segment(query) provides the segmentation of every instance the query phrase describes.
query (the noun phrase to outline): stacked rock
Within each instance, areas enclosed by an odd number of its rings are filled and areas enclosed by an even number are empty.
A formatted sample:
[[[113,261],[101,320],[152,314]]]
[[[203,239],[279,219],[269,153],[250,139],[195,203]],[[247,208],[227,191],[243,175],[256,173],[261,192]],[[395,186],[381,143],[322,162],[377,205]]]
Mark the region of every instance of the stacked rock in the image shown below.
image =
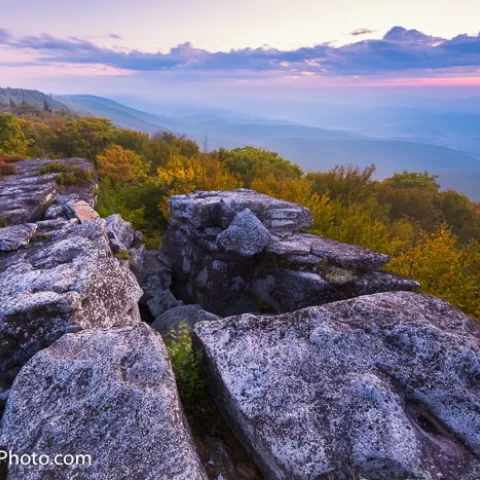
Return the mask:
[[[388,256],[358,247],[341,243],[304,232],[312,223],[312,216],[309,210],[299,205],[270,197],[245,188],[233,191],[199,192],[171,197],[169,205],[172,216],[162,246],[162,252],[172,264],[173,280],[172,289],[177,297],[189,303],[198,303],[207,309],[221,315],[227,315],[261,310],[283,312],[371,293],[402,290],[413,290],[419,287],[417,282],[383,272],[381,268],[390,260]]]

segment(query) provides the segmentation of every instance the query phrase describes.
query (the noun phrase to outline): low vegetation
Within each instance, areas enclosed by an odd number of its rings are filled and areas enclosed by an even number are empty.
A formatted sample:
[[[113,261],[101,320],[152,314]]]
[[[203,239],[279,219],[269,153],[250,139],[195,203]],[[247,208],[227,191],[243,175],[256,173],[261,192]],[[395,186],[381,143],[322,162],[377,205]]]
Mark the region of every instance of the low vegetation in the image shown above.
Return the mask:
[[[39,168],[37,174],[42,175],[53,173],[63,173],[68,172],[69,168],[69,166],[65,164],[59,163],[49,163]]]
[[[172,329],[169,333],[166,344],[179,390],[182,397],[182,403],[186,408],[193,409],[199,404],[204,402],[207,391],[205,383],[205,376],[203,373],[202,352],[194,350],[192,344],[191,333],[186,321],[182,321],[179,326],[178,330]]]
[[[117,257],[116,258],[125,260],[129,260],[131,257],[129,252],[127,251],[129,250],[121,250],[113,256]]]
[[[98,211],[103,216],[118,212],[144,234],[150,246],[157,248],[169,216],[167,202],[170,195],[187,193],[194,190],[230,189],[248,187],[269,195],[302,204],[311,210],[314,218],[312,232],[340,241],[359,245],[391,255],[392,261],[387,267],[390,271],[417,279],[422,285],[422,291],[446,299],[469,314],[480,317],[480,206],[454,190],[442,191],[435,176],[425,172],[399,172],[382,181],[375,180],[375,166],[363,169],[339,166],[330,171],[304,174],[298,166],[272,152],[250,146],[202,154],[196,142],[164,132],[153,135],[116,127],[107,119],[92,117],[78,117],[67,111],[38,111],[38,109],[0,115],[0,155],[33,158],[47,156],[51,158],[84,157],[95,163],[99,176],[99,196]],[[56,181],[63,185],[82,181],[83,175],[60,172]]]
[[[15,163],[21,160],[21,158],[16,156],[2,155],[0,153],[0,176],[12,175],[16,173],[16,168]]]
[[[69,168],[65,171],[55,176],[55,180],[58,185],[62,186],[66,186],[83,184],[92,182],[94,178],[93,172],[83,167],[78,166],[74,166]]]

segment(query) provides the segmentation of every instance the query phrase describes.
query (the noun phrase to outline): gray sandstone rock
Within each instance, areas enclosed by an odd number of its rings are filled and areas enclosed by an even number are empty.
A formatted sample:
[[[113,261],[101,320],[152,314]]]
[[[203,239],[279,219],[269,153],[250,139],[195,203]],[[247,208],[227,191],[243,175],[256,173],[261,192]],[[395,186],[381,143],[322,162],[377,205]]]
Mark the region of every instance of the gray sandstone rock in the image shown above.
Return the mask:
[[[257,217],[248,208],[236,214],[233,220],[227,229],[223,231],[218,235],[216,240],[217,244],[223,251],[244,256],[250,256],[258,254],[265,248],[268,243],[270,238],[270,234]]]
[[[7,227],[0,228],[0,251],[13,251],[27,245],[37,230],[37,225],[33,223],[28,223],[24,224]]]
[[[63,235],[76,225],[79,225],[79,220],[75,218],[75,219],[68,220],[64,218],[53,218],[55,219],[50,219],[36,222],[37,229],[34,236],[35,239],[41,238],[45,239],[52,239]]]
[[[390,258],[386,255],[356,246],[342,243],[329,239],[310,234],[298,234],[284,239],[273,238],[267,249],[267,253],[275,255],[305,255],[312,254],[319,258],[321,263],[326,262],[326,263],[350,269],[371,270],[380,268],[389,262]]]
[[[152,316],[155,318],[162,314],[170,309],[183,305],[183,302],[176,299],[172,292],[168,289],[156,292],[146,303],[150,311]]]
[[[53,163],[58,163],[87,169],[93,171],[93,165],[87,160],[79,158],[48,160],[37,159],[15,162],[16,174],[6,177],[0,184],[0,216],[7,225],[13,225],[38,221],[48,211],[47,219],[64,216],[64,204],[72,200],[84,200],[92,207],[96,206],[95,182],[85,184],[62,187],[61,194],[55,179],[56,174],[52,173],[41,175],[38,172],[40,168]],[[52,206],[55,201],[57,207]]]
[[[214,398],[233,429],[254,457],[268,479],[309,480],[317,479],[338,480],[358,479],[387,480],[422,478],[457,480],[472,480],[480,478],[480,329],[477,323],[447,303],[436,298],[405,292],[365,296],[276,316],[265,316],[249,314],[196,324],[195,332],[205,351]]]
[[[12,387],[0,429],[0,444],[19,454],[36,452],[53,457],[58,454],[86,454],[91,456],[91,466],[80,465],[64,466],[52,465],[10,466],[8,480],[70,479],[121,480],[141,479],[146,480],[207,480],[206,475],[197,455],[182,409],[168,355],[160,335],[145,324],[135,326],[103,330],[89,330],[65,335],[49,347],[36,354],[21,371]]]
[[[135,238],[135,232],[130,222],[126,222],[119,214],[114,214],[104,219],[106,220],[108,237],[111,239],[115,239],[124,246],[124,251],[130,248],[134,242]]]
[[[130,267],[134,273],[143,291],[140,303],[146,306],[150,312],[152,319],[154,319],[168,310],[184,304],[177,299],[169,288],[172,286],[171,267],[168,260],[163,254],[156,250],[148,250],[141,246],[140,249],[134,249],[134,256],[130,261]]]
[[[133,274],[127,269],[122,268],[118,260],[113,257],[108,244],[105,221],[101,219],[73,226],[62,233],[63,226],[59,225],[60,232],[30,244],[26,247],[13,252],[0,252],[0,391],[7,390],[19,368],[39,350],[48,346],[65,333],[87,328],[108,328],[116,326],[137,324],[140,320],[138,302],[142,292]]]
[[[45,212],[44,217],[45,220],[50,220],[54,219],[61,218],[67,219],[68,217],[67,212],[64,205],[60,205],[60,204],[55,203],[51,205],[50,205]]]
[[[241,189],[235,191],[213,192],[200,192],[172,197],[169,202],[172,215],[160,249],[171,265],[172,291],[176,298],[190,304],[200,304],[206,309],[223,316],[255,311],[285,312],[305,307],[380,292],[419,289],[417,282],[383,272],[381,268],[390,260],[388,256],[356,246],[350,245],[302,232],[313,221],[310,212],[303,207],[259,194],[251,190]]]
[[[218,227],[227,228],[237,213],[249,208],[268,230],[280,230],[297,231],[309,227],[312,223],[312,216],[308,209],[299,205],[267,196],[248,189],[239,189],[232,191],[195,192],[188,195],[179,195],[172,197],[169,201],[169,206],[172,216],[187,220],[197,227]]]

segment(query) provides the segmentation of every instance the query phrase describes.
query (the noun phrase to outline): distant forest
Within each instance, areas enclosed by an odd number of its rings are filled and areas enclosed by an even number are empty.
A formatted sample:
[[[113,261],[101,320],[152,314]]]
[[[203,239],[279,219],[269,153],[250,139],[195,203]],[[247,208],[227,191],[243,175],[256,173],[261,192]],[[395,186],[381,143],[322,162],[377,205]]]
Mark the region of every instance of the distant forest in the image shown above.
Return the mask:
[[[399,172],[381,181],[374,180],[375,165],[363,169],[338,166],[329,171],[304,174],[299,166],[270,151],[250,146],[228,150],[220,149],[208,153],[202,152],[195,141],[165,132],[150,134],[116,127],[109,119],[78,116],[51,98],[38,92],[31,92],[31,103],[26,103],[29,95],[15,94],[15,89],[0,89],[0,176],[15,174],[15,158],[62,157],[84,157],[93,161],[99,176],[99,202],[97,208],[102,216],[117,212],[145,233],[147,245],[157,249],[168,218],[167,200],[171,195],[200,190],[217,190],[244,187],[304,205],[313,212],[314,221],[311,232],[340,241],[359,245],[391,255],[392,261],[387,267],[390,271],[416,279],[421,283],[423,292],[438,296],[452,303],[471,315],[480,318],[480,206],[453,190],[441,191],[436,176],[425,172]]]
[[[0,108],[6,110],[6,109],[15,111],[18,108],[22,114],[22,106],[23,110],[27,110],[31,107],[38,107],[47,110],[68,110],[67,106],[61,102],[55,99],[51,95],[47,95],[39,91],[13,88],[8,87],[4,88],[0,88]]]

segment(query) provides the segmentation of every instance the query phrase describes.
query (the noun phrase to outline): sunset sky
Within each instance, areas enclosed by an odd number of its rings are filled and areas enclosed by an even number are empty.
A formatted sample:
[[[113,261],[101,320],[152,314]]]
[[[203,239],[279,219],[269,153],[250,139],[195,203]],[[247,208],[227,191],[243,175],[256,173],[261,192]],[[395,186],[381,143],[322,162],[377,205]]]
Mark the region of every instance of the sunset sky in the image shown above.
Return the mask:
[[[331,88],[426,88],[436,87],[474,90],[480,87],[480,0],[406,0],[402,1],[358,0],[241,0],[181,0],[161,2],[157,0],[75,0],[0,0],[0,68],[2,85],[41,89],[61,93],[127,93],[137,89],[192,93],[207,90],[221,94],[250,91],[260,93],[268,90],[269,94],[319,92]]]

